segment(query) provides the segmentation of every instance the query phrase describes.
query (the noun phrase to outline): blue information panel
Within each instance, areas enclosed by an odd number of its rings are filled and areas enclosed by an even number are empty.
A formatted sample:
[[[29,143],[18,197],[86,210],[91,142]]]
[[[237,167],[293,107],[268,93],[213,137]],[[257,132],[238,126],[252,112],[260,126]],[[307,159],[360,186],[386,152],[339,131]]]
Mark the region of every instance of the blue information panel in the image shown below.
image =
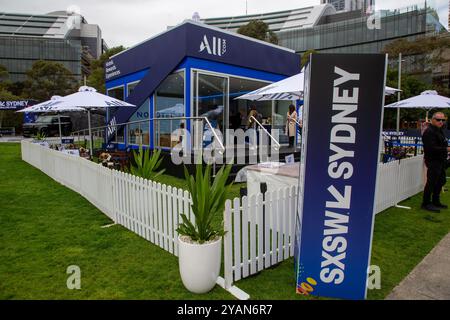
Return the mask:
[[[34,104],[34,100],[14,100],[8,101],[0,100],[0,110],[20,110]]]
[[[374,215],[374,205],[382,118],[383,112],[386,63],[387,56],[380,54],[356,55],[352,54],[317,54],[311,56],[311,61],[306,71],[304,118],[299,195],[295,257],[297,281],[297,293],[329,297],[352,299],[364,299],[366,295],[366,286],[372,239]]]

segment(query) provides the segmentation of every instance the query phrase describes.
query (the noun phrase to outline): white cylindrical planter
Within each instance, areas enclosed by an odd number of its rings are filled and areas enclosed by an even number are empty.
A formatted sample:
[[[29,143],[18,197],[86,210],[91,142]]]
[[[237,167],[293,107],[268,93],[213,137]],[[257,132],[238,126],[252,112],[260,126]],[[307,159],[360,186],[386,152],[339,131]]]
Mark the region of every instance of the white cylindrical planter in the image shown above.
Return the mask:
[[[215,285],[220,272],[221,262],[221,250],[222,238],[220,238],[214,242],[206,244],[195,244],[184,242],[180,235],[178,239],[179,245],[179,268],[183,284],[190,291],[194,293],[205,293],[211,290]]]

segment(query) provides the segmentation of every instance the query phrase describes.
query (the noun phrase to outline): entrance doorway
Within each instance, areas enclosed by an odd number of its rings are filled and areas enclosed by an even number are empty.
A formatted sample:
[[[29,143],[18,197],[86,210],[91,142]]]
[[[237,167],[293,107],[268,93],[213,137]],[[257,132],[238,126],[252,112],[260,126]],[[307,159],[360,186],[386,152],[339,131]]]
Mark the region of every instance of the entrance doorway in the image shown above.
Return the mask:
[[[211,125],[216,131],[216,133],[224,133],[228,126],[228,78],[223,76],[215,75],[194,71],[194,75],[193,79],[194,83],[193,108],[196,116],[201,117],[206,117],[209,121]],[[202,141],[203,148],[212,142],[213,134],[210,127],[204,121],[194,121],[194,141]],[[203,125],[203,136],[199,137],[200,132],[198,125]]]

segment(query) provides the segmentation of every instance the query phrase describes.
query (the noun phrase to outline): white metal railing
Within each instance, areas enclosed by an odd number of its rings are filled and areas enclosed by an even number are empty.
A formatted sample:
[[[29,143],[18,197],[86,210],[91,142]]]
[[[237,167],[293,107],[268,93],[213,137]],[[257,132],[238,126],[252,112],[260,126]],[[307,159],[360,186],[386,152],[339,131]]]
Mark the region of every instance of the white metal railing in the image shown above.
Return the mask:
[[[277,150],[279,150],[281,146],[280,145],[280,144],[267,130],[254,116],[250,116],[251,119],[261,128],[274,143],[275,145],[274,149]]]
[[[149,128],[153,123],[154,120],[157,124],[157,129],[161,121],[170,121],[170,126],[172,125],[172,121],[186,121],[190,120],[195,121],[204,121],[210,129],[213,136],[218,145],[218,150],[219,154],[223,154],[225,150],[222,139],[218,135],[216,131],[207,117],[203,117],[161,117],[151,118],[123,123],[115,123],[97,127],[91,128],[92,136],[87,135],[89,140],[106,141],[105,138],[105,132],[108,132],[106,136],[114,136],[113,143],[126,143],[126,145],[144,145],[148,146],[149,144],[143,143],[142,137],[133,142],[133,140],[129,130],[130,126],[137,126],[136,128],[138,133],[142,134],[145,127]],[[84,141],[89,129],[83,129],[70,133],[74,140],[81,142],[80,136]],[[120,128],[124,128],[124,134],[120,138],[118,132]],[[155,136],[160,134],[160,130],[158,128]],[[172,134],[172,130],[170,130],[170,134]]]
[[[382,140],[384,144],[382,149],[380,150],[391,151],[388,149],[399,146],[404,147],[410,147],[415,155],[422,154],[423,154],[423,145],[421,137],[405,136],[390,136],[383,134],[382,136]]]

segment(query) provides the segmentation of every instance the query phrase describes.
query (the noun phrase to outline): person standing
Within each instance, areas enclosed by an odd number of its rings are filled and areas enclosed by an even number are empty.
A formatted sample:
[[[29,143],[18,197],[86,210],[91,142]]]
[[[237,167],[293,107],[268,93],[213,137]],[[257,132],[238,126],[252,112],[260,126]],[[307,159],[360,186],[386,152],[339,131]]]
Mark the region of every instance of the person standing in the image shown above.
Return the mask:
[[[252,105],[251,108],[251,109],[248,115],[247,122],[247,128],[256,128],[256,123],[253,118],[258,119],[258,113],[256,109],[256,105]]]
[[[425,164],[427,168],[427,179],[423,194],[422,209],[433,212],[440,212],[440,209],[447,209],[448,206],[440,202],[440,193],[446,182],[446,166],[448,151],[450,151],[446,137],[442,129],[446,120],[445,115],[441,112],[437,112],[433,114],[430,124],[423,133],[422,138]]]
[[[296,129],[297,114],[295,110],[295,105],[291,104],[287,113],[286,128],[286,134],[288,135],[289,139],[289,147],[293,147],[294,145]]]

